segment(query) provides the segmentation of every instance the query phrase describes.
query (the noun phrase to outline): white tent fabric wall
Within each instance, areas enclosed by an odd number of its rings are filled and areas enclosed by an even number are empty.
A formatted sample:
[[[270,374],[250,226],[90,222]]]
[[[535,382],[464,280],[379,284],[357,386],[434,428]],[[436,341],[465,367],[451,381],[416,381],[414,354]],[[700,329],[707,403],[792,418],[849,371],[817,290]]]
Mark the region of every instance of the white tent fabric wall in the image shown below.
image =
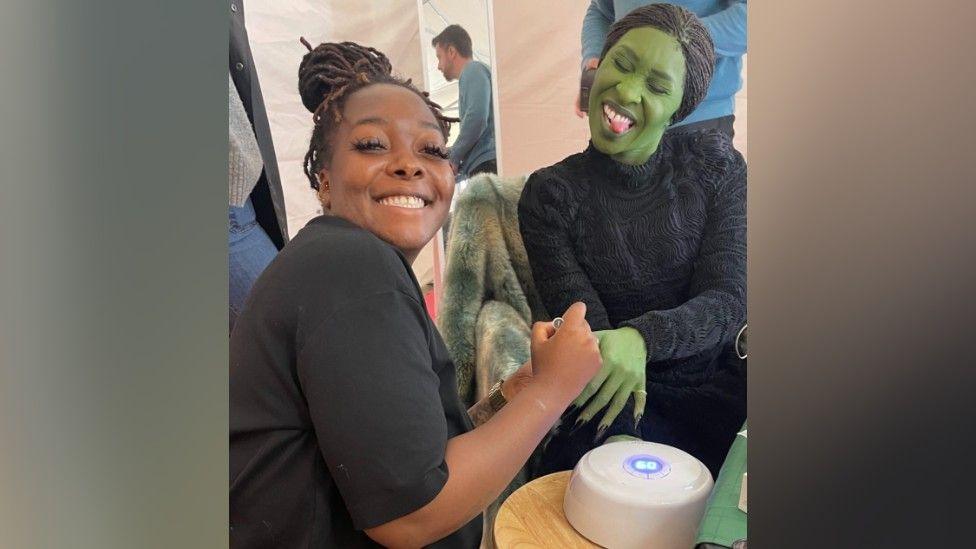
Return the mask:
[[[589,138],[587,120],[576,117],[572,109],[579,89],[580,67],[580,34],[583,18],[591,0],[534,0],[530,2],[516,2],[493,0],[493,6],[496,60],[494,74],[498,81],[500,135],[496,136],[496,144],[504,161],[500,170],[507,176],[525,175],[585,149]],[[745,84],[736,99],[736,148],[746,154]]]
[[[326,41],[353,41],[376,48],[388,55],[397,73],[418,83],[424,82],[424,75],[421,40],[417,0],[248,0],[246,7],[246,23],[251,46],[267,109],[280,171],[290,234],[294,235],[312,218],[322,213],[319,203],[302,170],[302,163],[307,150],[312,127],[311,114],[304,108],[297,90],[297,74],[299,63],[307,50],[298,40],[303,35],[313,46]],[[431,280],[432,254],[427,249],[413,266],[422,284]]]
[[[735,97],[735,114],[736,118],[734,126],[735,135],[733,141],[735,148],[742,153],[743,156],[747,158],[747,74],[748,54],[743,56],[742,77],[742,87]]]
[[[580,28],[589,0],[535,0],[531,2],[495,1],[493,5],[496,59],[495,75],[498,81],[500,136],[496,136],[496,146],[504,159],[501,170],[505,176],[525,175],[584,149],[588,140],[588,127],[585,119],[576,118],[572,108],[578,90],[580,71]]]

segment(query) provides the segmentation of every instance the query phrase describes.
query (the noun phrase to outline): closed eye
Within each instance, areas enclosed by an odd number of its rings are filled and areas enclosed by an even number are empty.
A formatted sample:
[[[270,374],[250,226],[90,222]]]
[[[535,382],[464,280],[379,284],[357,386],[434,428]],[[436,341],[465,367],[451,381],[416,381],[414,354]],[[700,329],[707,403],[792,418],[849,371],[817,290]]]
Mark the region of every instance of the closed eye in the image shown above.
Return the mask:
[[[633,71],[633,65],[623,58],[618,56],[613,59],[615,64],[618,69],[624,72],[629,72]]]
[[[449,151],[445,147],[433,144],[427,144],[422,148],[422,152],[426,154],[440,158],[445,160],[449,158]]]
[[[646,85],[649,90],[657,94],[670,95],[670,89],[659,84],[653,79],[649,79],[646,81]]]
[[[352,144],[352,149],[359,151],[367,151],[386,150],[387,148],[378,138],[374,137],[362,138],[355,140]]]

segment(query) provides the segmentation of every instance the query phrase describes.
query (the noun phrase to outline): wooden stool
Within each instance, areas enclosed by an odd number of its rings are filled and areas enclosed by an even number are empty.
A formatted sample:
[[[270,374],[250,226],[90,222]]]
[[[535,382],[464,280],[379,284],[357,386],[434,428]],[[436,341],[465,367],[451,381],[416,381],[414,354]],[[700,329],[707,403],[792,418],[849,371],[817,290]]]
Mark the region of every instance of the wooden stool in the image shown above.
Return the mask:
[[[523,486],[509,496],[501,506],[495,519],[494,528],[495,545],[499,549],[563,548],[570,549],[600,548],[575,531],[565,518],[563,510],[563,499],[572,471],[563,471],[541,477]]]

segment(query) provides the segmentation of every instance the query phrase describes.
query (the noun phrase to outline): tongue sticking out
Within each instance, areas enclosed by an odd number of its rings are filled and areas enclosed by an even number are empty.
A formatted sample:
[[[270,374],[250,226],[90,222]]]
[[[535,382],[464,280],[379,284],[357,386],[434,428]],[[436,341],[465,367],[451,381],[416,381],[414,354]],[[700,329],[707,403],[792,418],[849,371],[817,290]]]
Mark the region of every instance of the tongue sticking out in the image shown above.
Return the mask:
[[[611,129],[616,133],[619,134],[625,133],[628,129],[629,130],[632,124],[629,120],[626,120],[618,118],[610,122]]]

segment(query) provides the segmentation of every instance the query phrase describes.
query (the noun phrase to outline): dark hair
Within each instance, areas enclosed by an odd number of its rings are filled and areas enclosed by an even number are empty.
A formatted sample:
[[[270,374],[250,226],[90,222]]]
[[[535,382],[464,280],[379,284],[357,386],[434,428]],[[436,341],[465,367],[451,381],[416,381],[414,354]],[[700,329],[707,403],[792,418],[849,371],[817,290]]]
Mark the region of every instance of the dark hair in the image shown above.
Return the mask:
[[[643,27],[653,27],[673,37],[680,45],[684,54],[686,70],[682,100],[670,123],[678,122],[692,112],[706,95],[714,69],[715,57],[713,41],[709,33],[695,14],[685,8],[670,4],[651,4],[633,10],[612,25],[608,32],[605,45],[600,57],[601,61],[609,50],[628,31]]]
[[[392,74],[392,65],[384,54],[376,49],[351,42],[333,43],[324,43],[314,48],[302,37],[301,42],[310,50],[301,61],[298,72],[298,89],[304,105],[313,115],[314,125],[308,151],[304,157],[303,169],[313,189],[318,190],[319,184],[317,174],[327,163],[331,153],[331,137],[342,120],[342,112],[346,101],[354,92],[374,84],[391,84],[411,90],[424,100],[439,125],[446,141],[451,123],[459,120],[443,116],[441,107],[429,99],[427,92],[423,92],[413,85],[410,79],[405,80]]]
[[[456,24],[453,24],[448,26],[436,36],[432,40],[432,46],[436,46],[440,45],[445,48],[453,45],[460,55],[466,58],[471,58],[473,54],[471,37],[462,27]]]

